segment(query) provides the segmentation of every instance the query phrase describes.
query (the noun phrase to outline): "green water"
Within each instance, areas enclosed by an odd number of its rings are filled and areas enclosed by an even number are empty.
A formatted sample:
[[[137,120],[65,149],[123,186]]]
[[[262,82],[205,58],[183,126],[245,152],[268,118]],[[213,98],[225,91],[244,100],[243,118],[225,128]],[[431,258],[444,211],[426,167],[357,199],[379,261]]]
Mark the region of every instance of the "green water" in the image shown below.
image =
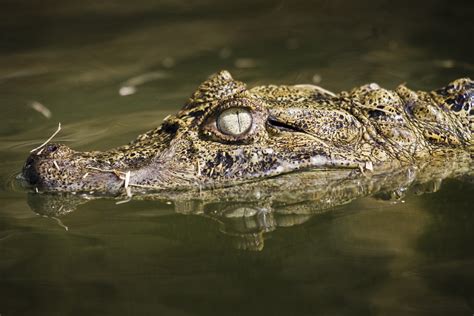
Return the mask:
[[[409,195],[397,204],[365,197],[316,215],[283,222],[264,234],[261,251],[237,250],[235,239],[226,226],[207,216],[177,214],[173,205],[150,201],[134,201],[118,205],[112,200],[94,200],[79,206],[77,210],[57,219],[33,212],[28,194],[13,181],[29,151],[47,138],[61,121],[63,129],[56,139],[78,150],[105,149],[127,142],[139,133],[158,125],[165,116],[179,109],[200,81],[219,69],[228,69],[236,78],[252,85],[267,83],[318,83],[333,92],[374,81],[390,89],[403,82],[416,89],[437,88],[456,78],[466,76],[474,77],[474,7],[470,1],[305,1],[240,1],[234,4],[210,0],[201,2],[140,0],[113,4],[99,1],[3,1],[0,16],[0,106],[2,117],[0,128],[0,315],[441,315],[472,315],[474,311],[474,186],[470,181],[446,180],[435,194]],[[135,93],[123,96],[118,92],[131,78],[153,79],[137,86]],[[30,107],[35,100],[52,112],[50,120]]]

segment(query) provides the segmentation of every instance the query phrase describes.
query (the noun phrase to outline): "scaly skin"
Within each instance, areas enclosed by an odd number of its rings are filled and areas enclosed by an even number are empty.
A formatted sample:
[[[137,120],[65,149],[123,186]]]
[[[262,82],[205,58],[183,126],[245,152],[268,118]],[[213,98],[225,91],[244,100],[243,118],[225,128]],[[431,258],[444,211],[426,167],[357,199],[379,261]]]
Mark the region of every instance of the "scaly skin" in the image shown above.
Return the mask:
[[[244,83],[234,80],[227,71],[221,71],[202,83],[180,112],[166,119],[161,126],[142,135],[127,145],[103,152],[77,152],[63,145],[51,144],[31,154],[23,169],[23,175],[30,184],[43,191],[86,192],[116,194],[123,190],[126,177],[132,190],[145,191],[178,188],[192,188],[223,187],[284,174],[299,170],[318,169],[354,169],[363,174],[381,174],[408,166],[416,166],[453,153],[470,151],[472,126],[470,113],[474,102],[474,80],[458,79],[444,88],[430,92],[415,92],[402,85],[394,91],[382,89],[376,84],[369,84],[338,95],[313,85],[279,86],[264,86],[247,89]],[[251,124],[247,131],[235,135],[223,132],[217,118],[228,108],[235,108],[251,115]]]

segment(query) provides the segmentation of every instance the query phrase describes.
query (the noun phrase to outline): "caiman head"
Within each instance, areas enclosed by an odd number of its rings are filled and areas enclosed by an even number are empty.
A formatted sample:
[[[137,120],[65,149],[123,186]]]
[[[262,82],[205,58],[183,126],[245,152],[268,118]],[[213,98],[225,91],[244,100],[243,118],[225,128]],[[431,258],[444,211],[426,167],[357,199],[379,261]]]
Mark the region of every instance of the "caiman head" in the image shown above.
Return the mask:
[[[175,115],[167,117],[160,127],[141,135],[130,144],[103,152],[79,152],[59,144],[49,144],[33,152],[28,158],[23,169],[23,175],[27,182],[40,190],[107,193],[118,193],[126,186],[142,190],[199,187],[226,186],[311,168],[353,168],[357,170],[371,170],[382,163],[406,161],[427,151],[427,140],[406,117],[417,109],[412,103],[409,111],[405,110],[406,99],[412,97],[407,88],[400,86],[400,93],[387,91],[373,84],[337,95],[314,85],[278,86],[264,86],[248,89],[244,83],[234,80],[227,71],[221,71],[200,85],[183,108]]]

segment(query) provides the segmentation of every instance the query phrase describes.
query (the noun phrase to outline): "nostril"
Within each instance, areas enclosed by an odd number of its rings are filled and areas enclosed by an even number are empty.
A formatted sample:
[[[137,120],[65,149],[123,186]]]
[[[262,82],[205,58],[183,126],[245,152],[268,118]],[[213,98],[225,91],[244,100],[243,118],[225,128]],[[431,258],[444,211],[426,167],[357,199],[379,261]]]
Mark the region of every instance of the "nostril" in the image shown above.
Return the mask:
[[[35,160],[32,156],[31,154],[27,159],[25,163],[24,169],[25,168],[29,168],[34,164]]]
[[[52,143],[45,146],[41,149],[39,151],[35,152],[36,155],[45,158],[57,158],[66,154],[69,150],[69,148],[63,145],[59,144]]]
[[[54,153],[58,148],[58,146],[54,144],[50,144],[52,145],[47,145],[45,149],[45,152],[48,153]]]

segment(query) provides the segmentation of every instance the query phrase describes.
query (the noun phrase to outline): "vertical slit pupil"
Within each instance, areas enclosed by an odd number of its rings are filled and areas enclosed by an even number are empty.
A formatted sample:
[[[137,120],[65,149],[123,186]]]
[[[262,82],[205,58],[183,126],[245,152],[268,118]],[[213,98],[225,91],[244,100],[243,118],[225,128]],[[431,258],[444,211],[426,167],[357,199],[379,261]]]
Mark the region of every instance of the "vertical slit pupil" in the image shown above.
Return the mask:
[[[238,124],[239,133],[242,133],[242,128],[240,120],[240,116],[238,115],[240,114],[239,110],[236,110],[236,112]]]

